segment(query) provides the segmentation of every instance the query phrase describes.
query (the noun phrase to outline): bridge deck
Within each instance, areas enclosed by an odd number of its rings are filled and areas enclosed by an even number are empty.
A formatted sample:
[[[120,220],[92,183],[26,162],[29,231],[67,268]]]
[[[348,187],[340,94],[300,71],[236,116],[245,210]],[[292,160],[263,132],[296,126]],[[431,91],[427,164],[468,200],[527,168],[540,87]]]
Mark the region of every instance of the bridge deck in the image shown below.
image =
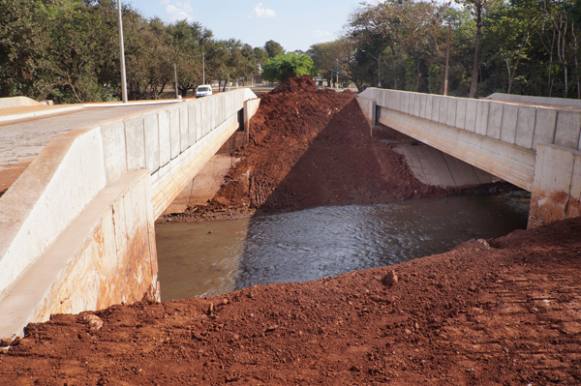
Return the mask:
[[[0,192],[5,191],[18,177],[26,167],[54,137],[62,133],[78,129],[95,127],[105,122],[122,118],[129,115],[138,114],[152,110],[159,109],[159,105],[153,104],[137,105],[106,107],[95,107],[87,108],[82,106],[77,111],[37,118],[12,123],[0,124]],[[0,113],[0,117],[10,111],[2,109]]]

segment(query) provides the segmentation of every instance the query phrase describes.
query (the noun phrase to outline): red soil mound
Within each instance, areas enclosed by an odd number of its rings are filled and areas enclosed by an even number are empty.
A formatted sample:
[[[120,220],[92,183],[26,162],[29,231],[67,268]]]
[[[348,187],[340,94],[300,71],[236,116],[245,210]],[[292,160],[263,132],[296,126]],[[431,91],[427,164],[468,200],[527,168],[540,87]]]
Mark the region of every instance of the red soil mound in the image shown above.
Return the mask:
[[[214,201],[224,206],[245,206],[270,210],[293,209],[332,204],[357,204],[376,203],[434,193],[435,189],[424,186],[409,171],[402,157],[379,139],[370,137],[370,129],[355,99],[355,94],[350,92],[337,93],[331,90],[318,90],[312,80],[303,77],[289,81],[263,97],[259,111],[252,121],[250,137],[251,143],[242,154],[242,160],[231,172]]]
[[[282,83],[276,88],[271,92],[274,94],[284,92],[296,92],[294,93],[307,92],[311,93],[317,91],[317,86],[315,82],[309,77],[299,77],[297,78],[292,78]]]
[[[448,253],[380,269],[353,273],[312,283],[251,288],[219,298],[186,300],[172,303],[119,306],[97,313],[102,322],[91,315],[54,317],[50,323],[29,326],[29,336],[6,354],[0,354],[0,384],[13,385],[297,385],[514,385],[581,384],[581,280],[581,219],[533,231],[520,232],[493,242],[471,242]],[[387,287],[382,280],[392,269],[398,274],[398,282]]]

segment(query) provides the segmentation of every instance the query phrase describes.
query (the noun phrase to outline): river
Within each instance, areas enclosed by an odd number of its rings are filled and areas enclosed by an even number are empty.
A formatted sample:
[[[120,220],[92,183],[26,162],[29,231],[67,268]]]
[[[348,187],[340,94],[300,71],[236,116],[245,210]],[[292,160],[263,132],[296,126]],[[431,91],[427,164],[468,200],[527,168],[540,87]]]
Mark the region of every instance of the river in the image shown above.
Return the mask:
[[[369,206],[335,206],[321,207],[294,212],[255,216],[251,218],[208,222],[199,224],[167,223],[156,225],[157,242],[162,300],[171,300],[195,296],[216,295],[258,284],[308,281],[356,270],[387,265],[446,251],[461,243],[472,239],[497,237],[518,229],[526,229],[528,202],[526,195],[517,192],[493,196],[466,196],[416,200]]]

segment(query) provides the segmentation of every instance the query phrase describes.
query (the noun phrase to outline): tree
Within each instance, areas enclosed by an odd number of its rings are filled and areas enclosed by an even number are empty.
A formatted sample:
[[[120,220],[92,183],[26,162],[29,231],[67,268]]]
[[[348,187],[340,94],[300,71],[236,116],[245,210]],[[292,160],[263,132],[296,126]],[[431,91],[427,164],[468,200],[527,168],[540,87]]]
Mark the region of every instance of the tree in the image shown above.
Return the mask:
[[[269,58],[273,58],[279,55],[284,53],[285,51],[281,44],[275,41],[271,40],[270,40],[265,43],[265,47],[264,48]]]
[[[444,24],[444,16],[449,7],[445,5],[439,6],[435,3],[391,0],[376,5],[367,5],[353,15],[349,28],[349,34],[357,48],[352,66],[353,79],[358,86],[380,83],[398,89],[414,90],[425,92],[430,91],[431,77],[431,69],[435,67],[444,67],[445,57],[444,49],[448,30]],[[440,82],[443,76],[439,76]]]
[[[263,75],[266,80],[273,81],[284,81],[290,78],[311,75],[314,73],[314,61],[306,54],[288,53],[286,54],[280,54],[275,57],[270,59],[264,66],[264,73]]]
[[[314,62],[319,75],[326,79],[329,87],[336,82],[338,73],[341,81],[345,82],[351,80],[350,67],[350,63],[353,51],[353,44],[348,38],[343,38],[331,42],[316,44],[309,49],[308,53]]]
[[[475,98],[477,94],[478,88],[481,59],[480,55],[482,34],[483,20],[485,9],[488,2],[487,0],[465,0],[467,4],[472,6],[475,17],[476,29],[474,40],[474,47],[473,62],[471,76],[471,81],[469,95],[470,98]]]
[[[202,68],[198,64],[202,56],[203,48],[202,42],[206,40],[212,33],[205,29],[198,23],[189,23],[184,20],[168,27],[168,31],[171,41],[171,46],[173,49],[173,60],[177,67],[178,74],[179,88],[181,95],[185,97],[188,91],[193,89],[202,82]]]

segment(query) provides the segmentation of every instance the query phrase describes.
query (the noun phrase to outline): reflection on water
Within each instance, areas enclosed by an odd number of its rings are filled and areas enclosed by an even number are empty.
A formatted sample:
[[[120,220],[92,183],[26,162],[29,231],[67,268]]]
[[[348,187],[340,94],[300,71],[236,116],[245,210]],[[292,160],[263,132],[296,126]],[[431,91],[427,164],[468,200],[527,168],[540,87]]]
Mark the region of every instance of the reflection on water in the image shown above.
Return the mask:
[[[442,252],[470,239],[495,237],[526,226],[528,200],[517,194],[487,197],[473,196],[409,201],[401,203],[367,206],[322,207],[295,212],[255,217],[251,219],[224,221],[199,224],[163,224],[157,226],[158,250],[162,299],[167,300],[202,295],[218,294],[253,285],[277,282],[301,282],[336,275],[349,271],[392,264],[414,258]]]

